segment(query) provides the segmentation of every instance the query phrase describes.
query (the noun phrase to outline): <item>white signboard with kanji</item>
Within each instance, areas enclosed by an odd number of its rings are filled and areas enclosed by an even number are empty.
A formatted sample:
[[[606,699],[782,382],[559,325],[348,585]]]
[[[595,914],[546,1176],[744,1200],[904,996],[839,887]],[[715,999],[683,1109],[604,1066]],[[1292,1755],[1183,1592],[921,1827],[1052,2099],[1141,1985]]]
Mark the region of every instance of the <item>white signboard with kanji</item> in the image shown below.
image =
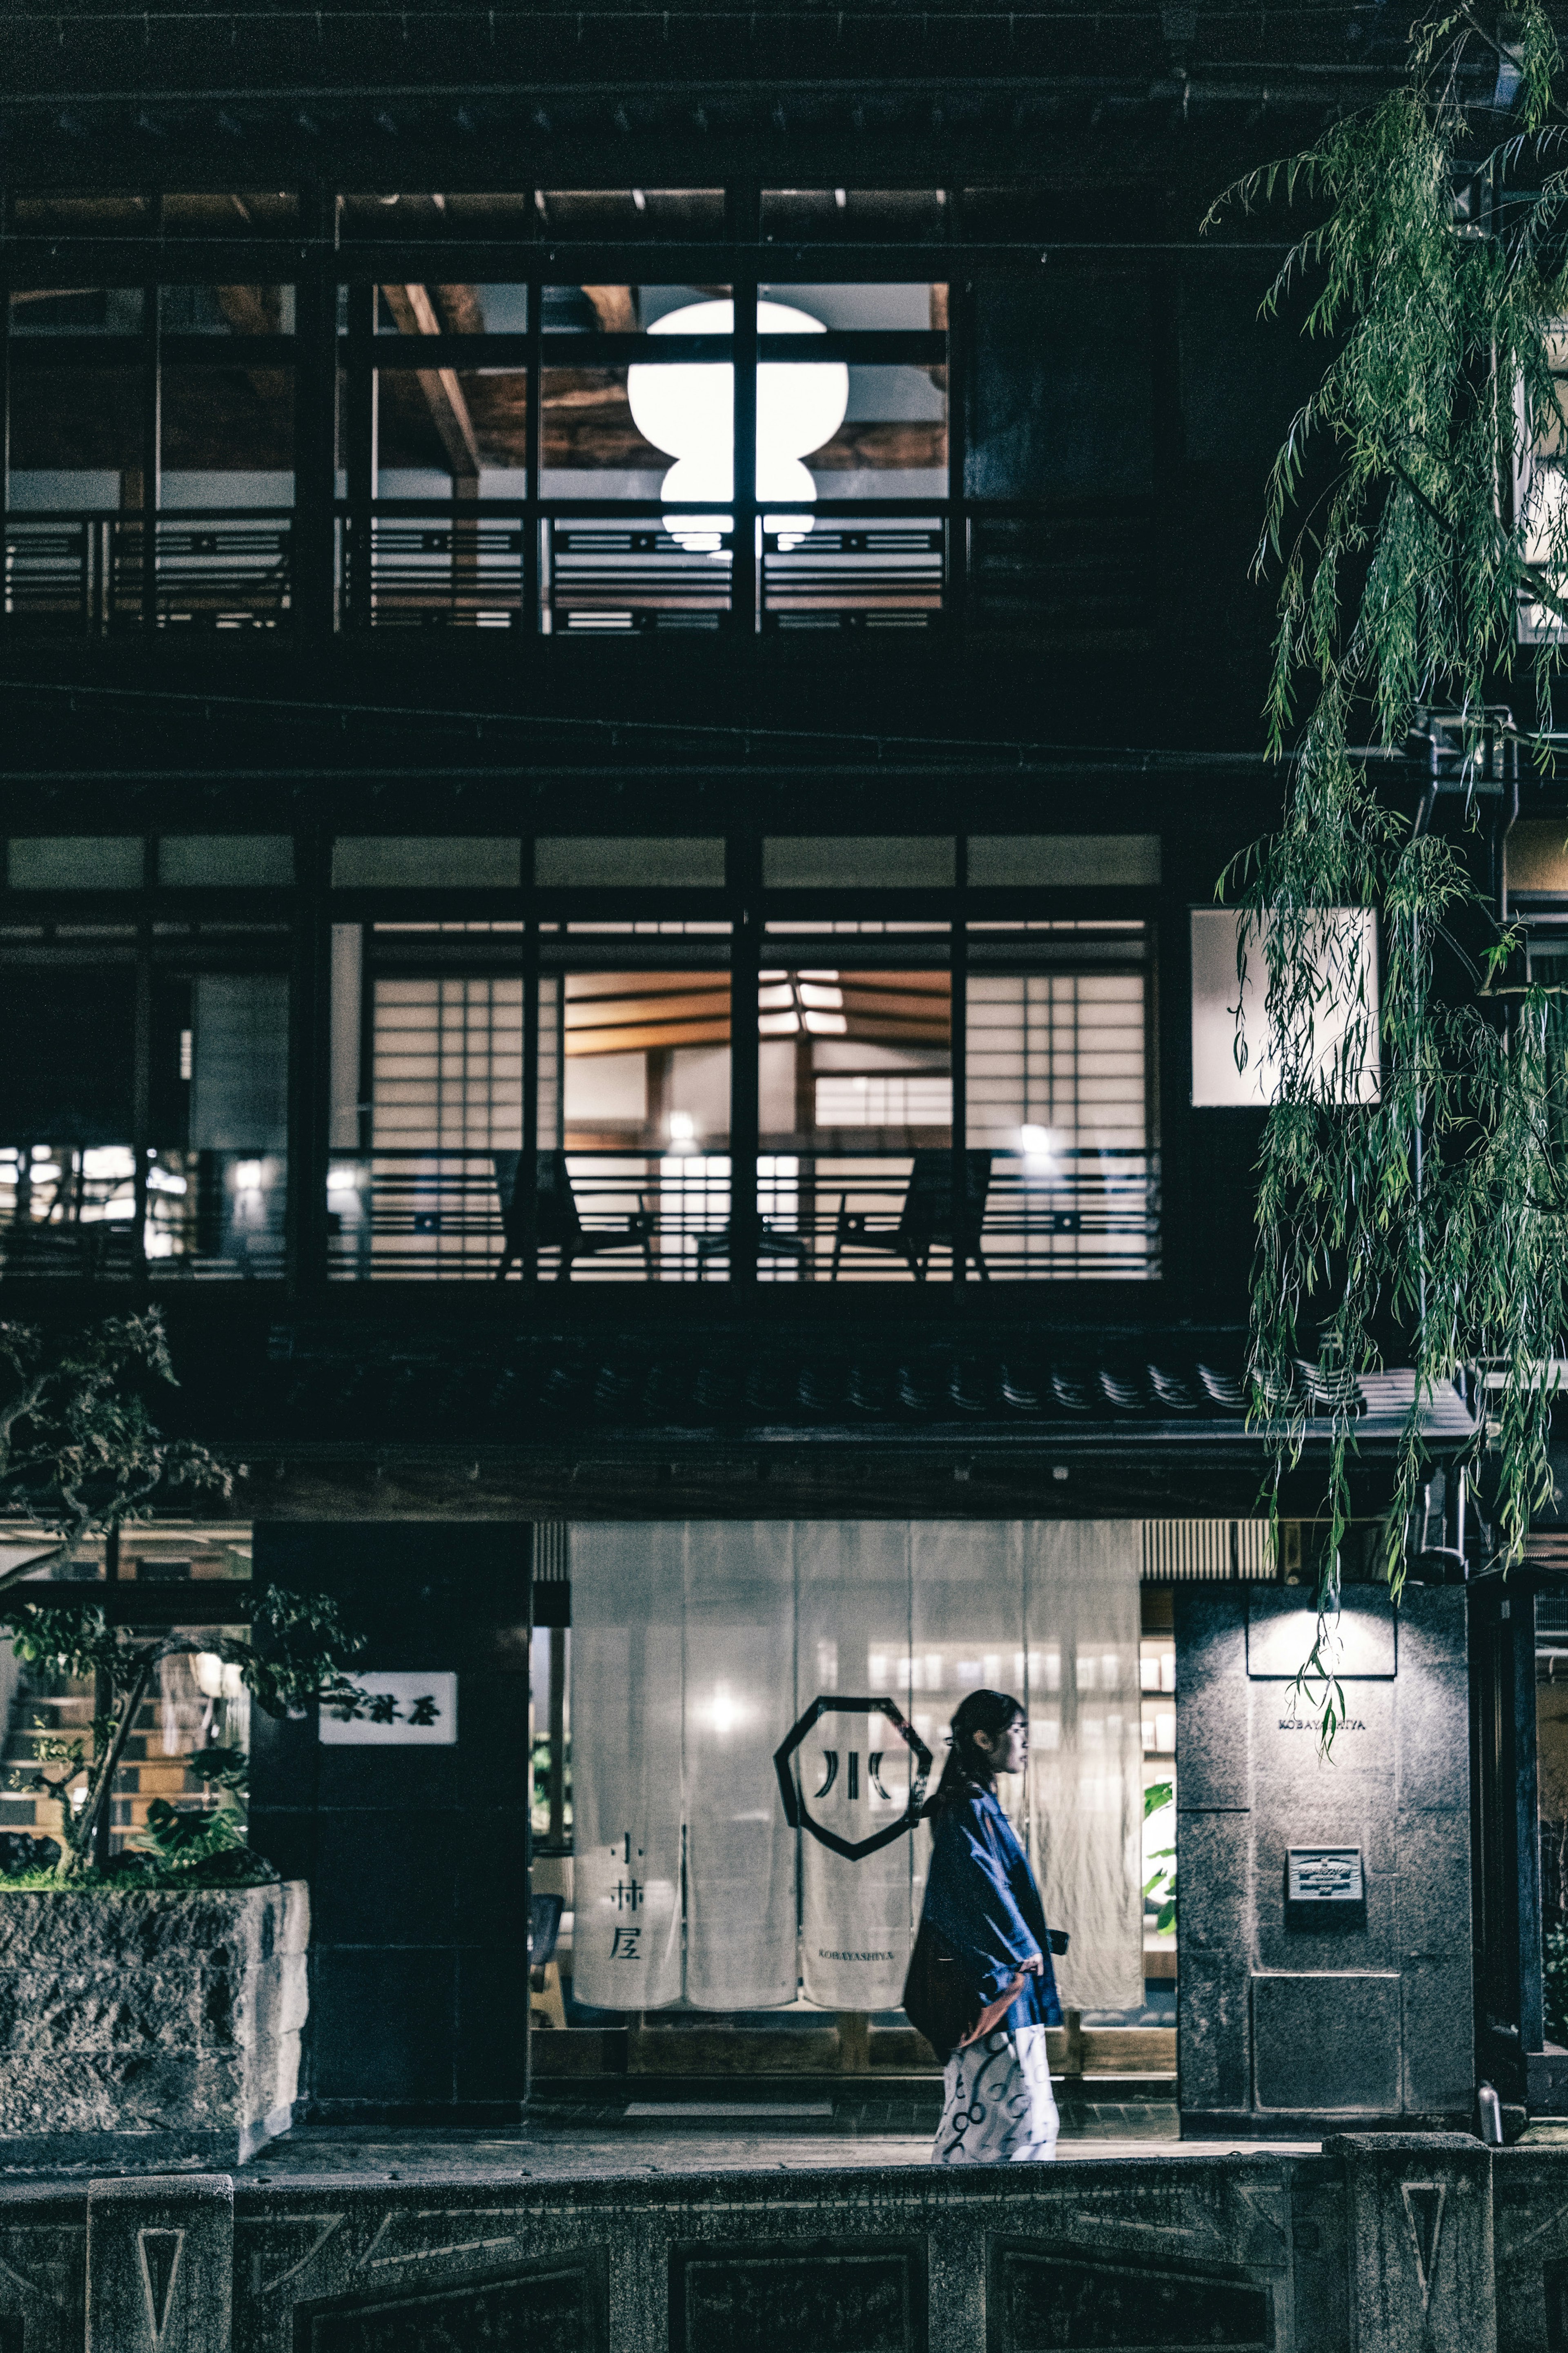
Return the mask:
[[[353,1681],[359,1696],[352,1704],[352,1713],[321,1704],[318,1736],[322,1746],[452,1746],[458,1740],[458,1675],[452,1672],[366,1670],[353,1673]]]

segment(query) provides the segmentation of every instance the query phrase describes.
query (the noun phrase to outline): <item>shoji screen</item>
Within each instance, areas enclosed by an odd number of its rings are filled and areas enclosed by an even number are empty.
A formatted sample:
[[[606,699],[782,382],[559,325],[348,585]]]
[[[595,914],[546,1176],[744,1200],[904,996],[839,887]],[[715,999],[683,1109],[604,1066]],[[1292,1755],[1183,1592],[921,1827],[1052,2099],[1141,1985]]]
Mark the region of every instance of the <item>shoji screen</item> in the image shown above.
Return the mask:
[[[994,1155],[985,1224],[985,1256],[993,1275],[1148,1278],[1159,1271],[1147,1039],[1147,974],[1133,962],[1142,952],[1140,932],[1121,969],[1110,961],[1078,970],[1059,960],[1030,969],[1026,944],[999,970],[1000,954],[989,942],[972,967],[967,990],[967,1132],[970,1147],[988,1148]]]
[[[518,1152],[521,1146],[523,985],[521,976],[447,975],[377,976],[374,983],[372,1076],[372,1135],[377,1190],[389,1210],[374,1245],[376,1271],[409,1275],[484,1275],[500,1252],[500,1204],[495,1155]]]

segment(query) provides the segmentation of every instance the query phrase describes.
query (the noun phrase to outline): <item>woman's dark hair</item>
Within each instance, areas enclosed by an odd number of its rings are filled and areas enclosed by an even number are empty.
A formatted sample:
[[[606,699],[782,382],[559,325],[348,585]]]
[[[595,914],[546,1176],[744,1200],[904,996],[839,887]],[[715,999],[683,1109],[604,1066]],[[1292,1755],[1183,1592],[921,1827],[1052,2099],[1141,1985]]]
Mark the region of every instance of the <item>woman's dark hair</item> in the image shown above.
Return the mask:
[[[1025,1715],[1024,1707],[1015,1697],[993,1690],[980,1689],[966,1695],[951,1719],[950,1753],[937,1788],[923,1811],[932,1817],[949,1804],[962,1801],[978,1786],[988,1785],[993,1777],[989,1760],[974,1741],[976,1733],[984,1733],[990,1741],[996,1741]]]

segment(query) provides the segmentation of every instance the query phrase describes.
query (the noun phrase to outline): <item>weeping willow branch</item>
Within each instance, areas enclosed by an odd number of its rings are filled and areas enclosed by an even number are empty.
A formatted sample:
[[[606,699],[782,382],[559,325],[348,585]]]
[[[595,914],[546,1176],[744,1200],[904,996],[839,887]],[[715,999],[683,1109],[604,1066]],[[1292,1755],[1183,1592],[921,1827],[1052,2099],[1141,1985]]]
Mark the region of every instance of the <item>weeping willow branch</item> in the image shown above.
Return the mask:
[[[1387,1578],[1396,1598],[1408,1570],[1425,1473],[1424,1409],[1463,1368],[1485,1368],[1487,1495],[1497,1560],[1511,1566],[1551,1489],[1548,1451],[1554,1377],[1568,1330],[1568,1021],[1544,989],[1489,994],[1513,952],[1471,874],[1471,836],[1443,839],[1386,803],[1352,741],[1401,744],[1424,708],[1452,712],[1470,776],[1527,619],[1532,624],[1535,702],[1547,725],[1568,597],[1568,430],[1552,365],[1568,355],[1568,237],[1559,50],[1541,5],[1518,18],[1521,111],[1500,138],[1494,116],[1469,121],[1458,97],[1469,45],[1498,47],[1463,9],[1417,27],[1404,86],[1331,126],[1310,150],[1246,177],[1212,211],[1286,203],[1315,216],[1289,248],[1263,305],[1266,316],[1304,303],[1303,332],[1328,350],[1318,386],[1293,418],[1268,477],[1256,568],[1278,578],[1278,623],[1264,712],[1270,752],[1289,765],[1280,828],[1237,861],[1220,886],[1238,907],[1238,983],[1260,956],[1274,1082],[1260,1156],[1249,1337],[1250,1410],[1274,1450],[1273,1493],[1326,1415],[1330,1440],[1316,1639],[1296,1684],[1330,1748],[1344,1710],[1332,1669],[1342,1552],[1350,1525],[1358,1376],[1379,1368],[1390,1345],[1415,1368],[1415,1398],[1400,1439],[1384,1541]],[[1460,185],[1483,192],[1479,219],[1460,216]]]

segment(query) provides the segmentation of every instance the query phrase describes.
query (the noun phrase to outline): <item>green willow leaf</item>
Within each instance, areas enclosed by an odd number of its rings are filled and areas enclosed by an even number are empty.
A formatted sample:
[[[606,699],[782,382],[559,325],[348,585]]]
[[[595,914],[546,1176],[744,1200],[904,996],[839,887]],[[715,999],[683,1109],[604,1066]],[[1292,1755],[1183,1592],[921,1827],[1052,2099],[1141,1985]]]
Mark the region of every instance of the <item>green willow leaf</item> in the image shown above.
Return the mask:
[[[1238,979],[1257,957],[1280,1078],[1259,1154],[1249,1339],[1251,1418],[1271,1446],[1270,1512],[1312,1429],[1331,1439],[1318,1535],[1317,1634],[1290,1693],[1330,1753],[1345,1713],[1331,1644],[1355,1459],[1356,1377],[1381,1368],[1385,1346],[1415,1367],[1415,1395],[1399,1444],[1383,1560],[1395,1597],[1405,1580],[1428,1472],[1422,1408],[1458,1375],[1480,1369],[1487,1406],[1468,1468],[1481,1473],[1493,1562],[1512,1566],[1551,1488],[1548,1451],[1554,1365],[1568,1355],[1568,1021],[1554,992],[1509,985],[1521,943],[1500,934],[1481,889],[1479,828],[1445,837],[1388,805],[1368,742],[1395,750],[1436,710],[1472,784],[1522,642],[1531,642],[1533,706],[1547,715],[1568,612],[1568,470],[1559,377],[1568,347],[1568,246],[1560,53],[1543,9],[1528,5],[1507,36],[1523,83],[1515,117],[1467,116],[1458,100],[1468,65],[1484,64],[1499,44],[1462,8],[1416,26],[1405,84],[1331,126],[1312,148],[1240,181],[1209,215],[1281,203],[1308,212],[1262,305],[1326,345],[1321,376],[1289,424],[1267,484],[1256,569],[1278,575],[1278,620],[1263,718],[1288,779],[1279,828],[1231,864],[1220,889],[1241,912]],[[1383,943],[1379,973],[1368,927],[1336,922],[1328,910],[1373,909]],[[1549,715],[1531,747],[1548,758]]]

